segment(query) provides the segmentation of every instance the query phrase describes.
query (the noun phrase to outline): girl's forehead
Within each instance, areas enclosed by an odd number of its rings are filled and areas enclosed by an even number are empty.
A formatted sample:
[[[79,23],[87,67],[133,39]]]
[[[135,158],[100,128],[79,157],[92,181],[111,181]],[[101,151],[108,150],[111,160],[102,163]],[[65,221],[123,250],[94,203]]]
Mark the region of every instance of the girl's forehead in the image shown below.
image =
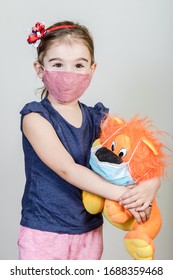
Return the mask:
[[[65,59],[69,57],[74,58],[74,59],[80,57],[85,57],[89,59],[90,57],[90,53],[86,45],[83,44],[85,43],[80,42],[76,42],[74,41],[69,43],[63,42],[57,42],[53,44],[52,45],[46,52],[46,55],[44,56],[48,57],[55,56],[60,57],[63,59]]]

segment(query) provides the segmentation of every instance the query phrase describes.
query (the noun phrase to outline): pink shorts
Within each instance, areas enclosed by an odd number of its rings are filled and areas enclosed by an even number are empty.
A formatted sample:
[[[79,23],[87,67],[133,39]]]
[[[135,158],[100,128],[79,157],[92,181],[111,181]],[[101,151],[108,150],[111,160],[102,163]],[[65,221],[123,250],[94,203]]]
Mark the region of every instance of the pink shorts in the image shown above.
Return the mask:
[[[19,236],[18,240],[19,256],[19,260],[98,260],[102,257],[103,247],[102,226],[92,231],[82,234],[62,234],[51,232],[42,231],[20,226]]]

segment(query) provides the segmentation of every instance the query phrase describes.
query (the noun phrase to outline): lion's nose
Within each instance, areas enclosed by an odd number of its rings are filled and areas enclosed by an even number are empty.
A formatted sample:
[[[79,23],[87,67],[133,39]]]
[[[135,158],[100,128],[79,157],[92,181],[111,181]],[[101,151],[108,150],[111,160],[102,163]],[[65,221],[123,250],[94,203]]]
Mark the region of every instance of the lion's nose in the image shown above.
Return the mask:
[[[111,163],[120,164],[123,162],[121,158],[105,147],[103,147],[97,150],[95,155],[96,155],[99,161],[103,162],[107,162]]]

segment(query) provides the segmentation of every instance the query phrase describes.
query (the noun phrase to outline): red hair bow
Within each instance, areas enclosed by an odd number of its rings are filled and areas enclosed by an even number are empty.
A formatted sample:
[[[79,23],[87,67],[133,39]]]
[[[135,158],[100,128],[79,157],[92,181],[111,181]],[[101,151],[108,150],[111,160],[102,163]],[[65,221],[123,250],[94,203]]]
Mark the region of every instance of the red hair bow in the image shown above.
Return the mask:
[[[34,44],[43,37],[46,32],[45,25],[43,23],[37,22],[33,28],[32,27],[32,31],[29,35],[27,41],[30,44]]]
[[[48,29],[45,29],[45,25],[43,23],[37,22],[34,27],[33,27],[31,32],[28,37],[27,41],[29,44],[33,44],[35,47],[39,47],[38,46],[40,42],[40,39],[47,33],[51,32],[58,29],[69,28],[73,28],[77,26],[73,25],[58,25]]]

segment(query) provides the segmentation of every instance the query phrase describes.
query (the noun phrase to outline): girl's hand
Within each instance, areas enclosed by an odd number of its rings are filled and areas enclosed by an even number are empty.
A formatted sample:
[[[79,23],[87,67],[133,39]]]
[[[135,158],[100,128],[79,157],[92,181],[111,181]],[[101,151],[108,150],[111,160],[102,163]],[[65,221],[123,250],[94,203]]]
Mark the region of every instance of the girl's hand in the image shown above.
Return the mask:
[[[129,186],[128,189],[129,189],[125,194],[121,196],[119,202],[124,208],[128,209],[135,208],[136,211],[145,211],[151,204],[156,195],[156,194],[160,187],[160,178],[156,177],[142,182],[137,185]]]
[[[149,219],[151,212],[152,207],[150,206],[148,207],[147,207],[145,211],[139,211],[139,212],[134,209],[135,208],[129,209],[128,208],[129,213],[130,211],[131,213],[134,217],[139,225],[140,224],[141,224],[145,222]]]

